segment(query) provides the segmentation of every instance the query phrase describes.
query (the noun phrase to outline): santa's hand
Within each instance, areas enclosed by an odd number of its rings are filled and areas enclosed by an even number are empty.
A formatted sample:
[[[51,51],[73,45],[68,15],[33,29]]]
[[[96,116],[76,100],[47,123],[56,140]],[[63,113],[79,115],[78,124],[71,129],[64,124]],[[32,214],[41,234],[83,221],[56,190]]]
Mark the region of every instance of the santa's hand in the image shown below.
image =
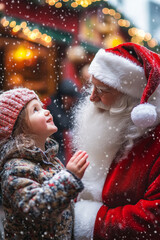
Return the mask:
[[[89,164],[88,160],[87,162],[88,154],[84,151],[77,151],[69,161],[66,166],[66,168],[70,171],[76,176],[81,179],[83,176],[85,171]]]
[[[78,202],[75,204],[75,214],[74,233],[74,239],[79,240],[91,240],[93,236],[94,227],[96,218],[98,211],[103,204],[100,202],[96,202],[87,200],[83,200]]]

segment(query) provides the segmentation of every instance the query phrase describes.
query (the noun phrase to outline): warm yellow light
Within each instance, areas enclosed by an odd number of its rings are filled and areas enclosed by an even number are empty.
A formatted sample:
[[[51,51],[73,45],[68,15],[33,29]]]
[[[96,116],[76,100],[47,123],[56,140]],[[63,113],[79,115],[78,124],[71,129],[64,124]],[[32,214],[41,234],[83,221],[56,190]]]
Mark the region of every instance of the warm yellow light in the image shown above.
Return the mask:
[[[5,20],[2,24],[5,28],[6,27],[9,25],[9,21]]]
[[[42,36],[41,32],[38,32],[37,34],[37,38],[41,38]]]
[[[20,74],[14,74],[16,75],[12,74],[9,79],[9,86],[12,85],[10,86],[14,85],[12,86],[17,86],[17,87],[21,85],[22,85],[23,81],[23,76]]]
[[[117,46],[118,45],[123,43],[123,39],[119,37],[120,38],[115,38],[112,43],[113,47]]]
[[[131,28],[133,35],[136,35],[138,33],[138,29],[136,28]]]
[[[81,4],[81,0],[76,0],[76,2],[79,6]]]
[[[3,26],[3,24],[6,20],[5,16],[4,18],[1,19],[1,23]]]
[[[62,7],[62,3],[61,2],[57,2],[55,5],[56,8],[61,8]]]
[[[130,22],[127,20],[126,19],[126,23],[125,27],[129,27],[130,26]]]
[[[27,27],[27,23],[26,22],[22,22],[20,25],[22,29],[23,27],[23,29]]]
[[[151,39],[151,40],[147,42],[148,46],[152,48],[153,48],[157,45],[157,41],[155,39]]]
[[[121,14],[120,13],[116,13],[114,16],[115,19],[120,19],[121,18]]]
[[[28,36],[31,40],[35,40],[36,38],[36,34],[34,32],[30,32],[28,35]]]
[[[76,0],[76,2],[79,6],[80,5],[85,8],[89,6],[87,5],[90,5],[92,2],[92,0]]]
[[[53,40],[52,39],[50,36],[46,36],[48,37],[45,37],[45,41],[48,43],[49,43]]]
[[[111,36],[106,38],[105,40],[104,38],[104,46],[108,48],[108,47],[111,48],[109,47],[114,47],[118,45],[123,43],[124,41],[124,40],[121,36],[111,35]]]
[[[33,58],[34,55],[32,50],[28,49],[26,49],[25,58],[25,59],[29,59]]]
[[[75,8],[79,5],[78,4],[77,2],[73,2],[72,4],[71,2],[71,6],[74,8]]]
[[[103,8],[102,10],[103,14],[108,14],[109,13],[109,9],[107,8]]]
[[[34,32],[36,34],[40,31],[37,29],[35,29],[31,32]]]
[[[30,31],[30,30],[27,26],[24,30],[23,28],[23,32],[26,36]]]
[[[20,61],[24,60],[27,60],[33,58],[33,53],[30,49],[26,49],[26,48],[22,46],[20,47],[16,50],[15,51],[13,55],[13,58],[17,60],[22,60]]]
[[[26,53],[25,48],[21,47],[19,47],[14,53],[13,58],[15,58],[17,60],[21,60],[25,59]]]
[[[145,34],[144,30],[139,29],[137,34],[139,37],[144,39],[145,35]]]
[[[110,15],[114,16],[115,14],[115,10],[111,9],[110,8],[109,13]]]
[[[134,36],[131,38],[131,42],[139,44],[142,42],[142,39],[137,36]]]
[[[120,19],[119,21],[118,19],[118,24],[122,27],[123,26],[124,27],[126,23],[126,21],[122,19]]]
[[[21,26],[19,25],[17,25],[13,28],[13,32],[18,32],[21,28]]]
[[[85,7],[89,7],[87,6],[89,5],[87,1],[81,1],[81,6],[85,8]]]
[[[16,21],[11,21],[9,25],[11,28],[15,27],[16,25]]]
[[[47,36],[47,34],[43,34],[41,37],[42,40],[45,41],[45,39]]]
[[[135,34],[133,30],[133,28],[131,28],[128,30],[128,34],[131,36],[134,36]]]
[[[34,29],[32,32],[34,36],[34,39],[38,37],[39,35],[39,30],[38,29]]]
[[[144,41],[148,41],[151,40],[152,37],[150,33],[146,33],[144,39]]]
[[[49,2],[49,6],[50,4],[51,6],[55,4],[57,2],[54,0],[49,0],[48,4]]]

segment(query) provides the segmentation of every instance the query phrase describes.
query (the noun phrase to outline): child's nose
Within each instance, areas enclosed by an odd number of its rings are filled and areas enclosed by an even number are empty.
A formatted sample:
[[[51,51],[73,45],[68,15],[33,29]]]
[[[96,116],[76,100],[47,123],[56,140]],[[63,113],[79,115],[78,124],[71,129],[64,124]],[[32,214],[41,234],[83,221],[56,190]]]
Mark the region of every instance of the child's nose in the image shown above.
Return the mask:
[[[46,109],[45,110],[44,109],[45,113],[46,116],[50,114],[50,111]]]

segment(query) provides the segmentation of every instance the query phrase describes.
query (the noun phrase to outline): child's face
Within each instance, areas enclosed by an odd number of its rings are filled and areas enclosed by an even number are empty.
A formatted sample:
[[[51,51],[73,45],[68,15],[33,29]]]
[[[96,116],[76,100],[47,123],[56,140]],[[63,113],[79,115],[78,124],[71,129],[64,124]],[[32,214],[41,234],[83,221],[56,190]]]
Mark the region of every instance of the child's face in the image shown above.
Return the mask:
[[[26,107],[28,118],[28,125],[30,133],[36,135],[40,141],[40,139],[45,139],[56,132],[58,130],[53,121],[53,118],[49,110],[43,109],[39,101],[35,99],[33,99],[28,103]]]

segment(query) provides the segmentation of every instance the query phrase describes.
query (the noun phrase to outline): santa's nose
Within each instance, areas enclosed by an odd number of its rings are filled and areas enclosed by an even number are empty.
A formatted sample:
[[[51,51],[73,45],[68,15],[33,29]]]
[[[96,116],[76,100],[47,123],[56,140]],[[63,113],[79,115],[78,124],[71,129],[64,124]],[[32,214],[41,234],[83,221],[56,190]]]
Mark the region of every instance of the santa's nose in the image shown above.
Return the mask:
[[[95,102],[101,101],[100,100],[99,95],[98,97],[96,90],[94,89],[96,88],[94,88],[90,96],[90,101]]]

